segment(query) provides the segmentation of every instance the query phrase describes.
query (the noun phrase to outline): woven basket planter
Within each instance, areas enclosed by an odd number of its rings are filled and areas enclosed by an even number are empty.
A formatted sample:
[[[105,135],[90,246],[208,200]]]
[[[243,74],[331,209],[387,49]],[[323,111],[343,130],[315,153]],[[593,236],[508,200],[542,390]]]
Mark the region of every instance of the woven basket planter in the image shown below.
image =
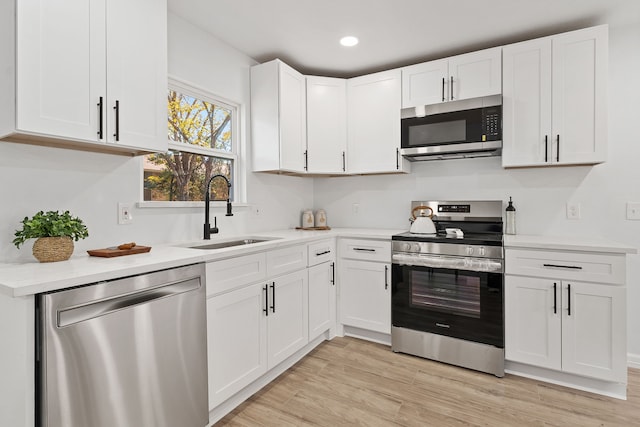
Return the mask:
[[[33,254],[35,258],[41,262],[52,262],[63,261],[69,259],[73,252],[74,248],[73,240],[67,236],[62,237],[41,237],[36,240],[33,246]]]

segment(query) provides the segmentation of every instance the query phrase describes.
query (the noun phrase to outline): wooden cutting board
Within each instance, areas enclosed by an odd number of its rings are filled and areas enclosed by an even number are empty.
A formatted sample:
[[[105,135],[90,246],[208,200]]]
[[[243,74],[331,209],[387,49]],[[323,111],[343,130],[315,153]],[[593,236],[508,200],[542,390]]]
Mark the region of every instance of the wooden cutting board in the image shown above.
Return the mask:
[[[319,227],[296,227],[296,229],[301,230],[328,230],[332,229],[328,226],[321,226]]]
[[[141,246],[137,245],[130,249],[118,249],[117,247],[100,249],[90,250],[87,251],[90,256],[105,257],[115,257],[136,254],[149,252],[152,248],[147,246]]]

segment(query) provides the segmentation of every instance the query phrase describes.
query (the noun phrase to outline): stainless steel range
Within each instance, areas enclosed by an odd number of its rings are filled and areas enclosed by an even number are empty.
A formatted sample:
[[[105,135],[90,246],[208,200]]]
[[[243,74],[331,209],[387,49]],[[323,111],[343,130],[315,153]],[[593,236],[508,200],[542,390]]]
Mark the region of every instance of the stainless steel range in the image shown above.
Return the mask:
[[[502,201],[413,201],[412,213],[419,212],[422,217],[431,215],[436,230],[435,234],[402,233],[392,237],[392,350],[415,355],[493,374],[499,377],[504,376],[503,243]]]

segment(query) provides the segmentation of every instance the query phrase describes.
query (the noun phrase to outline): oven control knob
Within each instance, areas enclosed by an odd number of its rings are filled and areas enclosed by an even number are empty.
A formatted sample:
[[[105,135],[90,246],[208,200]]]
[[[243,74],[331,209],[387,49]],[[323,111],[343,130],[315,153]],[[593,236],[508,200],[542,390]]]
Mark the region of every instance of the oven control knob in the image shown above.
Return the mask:
[[[479,247],[479,255],[481,256],[485,256],[486,250],[485,252],[485,247],[481,247],[483,246]]]
[[[474,251],[474,248],[471,246],[467,246],[466,250],[466,254],[469,255],[473,255]]]
[[[412,246],[412,252],[419,253],[421,252],[420,244],[418,243],[414,243]]]
[[[410,252],[411,246],[411,244],[409,243],[404,243],[402,246],[403,251],[408,252]]]

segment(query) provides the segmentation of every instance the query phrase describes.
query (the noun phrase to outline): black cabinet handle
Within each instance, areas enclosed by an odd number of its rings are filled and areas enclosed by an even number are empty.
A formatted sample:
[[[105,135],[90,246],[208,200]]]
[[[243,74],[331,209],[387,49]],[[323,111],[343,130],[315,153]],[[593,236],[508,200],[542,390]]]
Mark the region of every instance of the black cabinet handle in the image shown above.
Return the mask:
[[[335,262],[332,262],[330,265],[332,270],[332,274],[331,281],[332,285],[336,286],[335,285]]]
[[[377,250],[373,249],[365,248],[360,248],[356,247],[352,249],[355,251],[368,252],[374,252]]]
[[[548,162],[548,135],[545,135],[545,162]]]
[[[445,79],[443,76],[442,81],[442,100],[444,103],[445,99]]]
[[[453,89],[453,76],[451,76],[450,79],[450,93],[451,95],[450,100],[454,100]]]
[[[342,169],[344,173],[346,170],[345,152],[346,151],[343,151],[342,154]]]
[[[263,288],[264,293],[265,297],[265,307],[263,310],[263,311],[267,317],[268,315],[268,305],[269,307],[268,298],[268,285],[265,285]]]
[[[580,266],[565,265],[549,264],[545,264],[547,263],[543,264],[543,267],[558,268],[571,269],[576,270],[580,270],[583,268]]]
[[[399,170],[399,148],[396,148],[396,169]]]
[[[553,286],[554,288],[554,314],[558,313],[557,312],[557,283],[554,282]]]
[[[273,313],[275,313],[275,282],[272,282],[271,286],[272,292],[272,304],[270,308],[271,308]]]
[[[327,250],[325,251],[316,253],[316,254],[314,255],[319,256],[325,255],[331,253],[331,250]]]
[[[389,266],[385,265],[385,290],[388,289],[388,267]]]
[[[568,284],[568,294],[567,292],[568,298],[568,316],[571,316],[571,286],[572,285]]]
[[[559,154],[560,138],[559,133],[557,136],[557,144],[556,157],[556,161],[559,162]]]
[[[115,142],[119,141],[119,100],[117,100],[116,99],[114,108],[115,112],[115,132],[113,135],[115,138]]]
[[[99,118],[99,129],[97,133],[100,140],[104,139],[103,138],[103,96],[99,97],[99,103],[97,104],[98,108]]]
[[[308,171],[308,152],[306,149],[304,152],[304,170],[307,171]]]

